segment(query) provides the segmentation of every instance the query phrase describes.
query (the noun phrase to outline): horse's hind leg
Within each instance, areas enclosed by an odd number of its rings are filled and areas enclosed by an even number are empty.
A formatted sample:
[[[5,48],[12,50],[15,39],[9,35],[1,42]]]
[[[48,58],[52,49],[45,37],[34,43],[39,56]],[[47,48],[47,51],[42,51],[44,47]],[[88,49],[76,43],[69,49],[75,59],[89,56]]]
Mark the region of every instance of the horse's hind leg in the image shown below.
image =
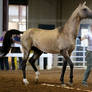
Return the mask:
[[[21,65],[22,65],[23,78],[23,82],[25,85],[29,84],[28,80],[26,78],[26,72],[25,68],[26,70],[26,65],[27,61],[30,51],[27,51],[26,49],[22,49],[24,50],[24,57]]]
[[[35,50],[34,51],[34,55],[29,59],[29,63],[33,66],[32,67],[34,70],[36,74],[36,82],[38,80],[39,74],[37,67],[35,65],[35,61],[39,58],[42,53],[43,52],[37,49]]]
[[[26,69],[25,71],[26,67],[26,64],[30,53],[31,43],[27,42],[27,41],[23,41],[22,44],[22,47],[24,55],[23,60],[21,65],[22,65],[23,78],[23,82],[25,85],[29,84],[28,80],[26,78]],[[25,42],[25,44],[23,43],[24,42]],[[30,42],[31,42],[31,41],[30,40]]]

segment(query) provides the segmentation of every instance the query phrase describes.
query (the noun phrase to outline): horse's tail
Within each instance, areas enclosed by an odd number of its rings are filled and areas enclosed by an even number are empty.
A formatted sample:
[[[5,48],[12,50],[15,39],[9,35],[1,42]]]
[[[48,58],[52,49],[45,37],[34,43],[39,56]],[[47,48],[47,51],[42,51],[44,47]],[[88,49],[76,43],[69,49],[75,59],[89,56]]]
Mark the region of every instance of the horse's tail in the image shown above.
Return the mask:
[[[8,53],[10,49],[12,44],[13,44],[12,35],[17,34],[18,35],[23,34],[23,32],[19,32],[21,31],[14,29],[10,29],[12,30],[8,30],[5,35],[3,41],[2,48],[0,50],[0,57],[4,56]]]

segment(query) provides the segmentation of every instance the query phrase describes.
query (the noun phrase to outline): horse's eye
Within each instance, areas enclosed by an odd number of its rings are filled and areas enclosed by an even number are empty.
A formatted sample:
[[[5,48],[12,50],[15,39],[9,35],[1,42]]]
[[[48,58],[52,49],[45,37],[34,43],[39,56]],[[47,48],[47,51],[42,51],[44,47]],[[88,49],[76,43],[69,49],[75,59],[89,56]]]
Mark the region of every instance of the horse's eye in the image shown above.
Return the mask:
[[[87,11],[86,7],[85,9],[84,7],[83,11]]]

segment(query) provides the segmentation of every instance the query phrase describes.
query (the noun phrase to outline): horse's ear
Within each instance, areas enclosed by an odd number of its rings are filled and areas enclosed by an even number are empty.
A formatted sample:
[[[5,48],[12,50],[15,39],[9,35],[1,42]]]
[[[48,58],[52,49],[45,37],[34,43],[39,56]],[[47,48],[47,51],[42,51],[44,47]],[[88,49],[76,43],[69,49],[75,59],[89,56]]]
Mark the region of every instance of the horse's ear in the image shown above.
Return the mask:
[[[86,0],[83,4],[83,6],[86,5]]]
[[[80,7],[83,5],[80,3],[79,6]]]

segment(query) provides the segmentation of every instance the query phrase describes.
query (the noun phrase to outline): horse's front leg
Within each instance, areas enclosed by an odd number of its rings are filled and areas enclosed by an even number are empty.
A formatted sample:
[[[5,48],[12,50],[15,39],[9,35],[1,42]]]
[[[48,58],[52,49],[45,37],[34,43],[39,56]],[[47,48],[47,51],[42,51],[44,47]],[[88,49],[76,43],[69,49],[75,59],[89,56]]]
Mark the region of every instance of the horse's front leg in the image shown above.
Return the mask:
[[[64,83],[64,75],[66,70],[67,64],[67,62],[64,58],[63,62],[62,73],[60,79],[62,86]]]
[[[68,62],[70,67],[70,78],[69,85],[72,85],[73,81],[73,64],[70,58],[68,58]]]
[[[73,80],[73,64],[69,56],[67,56],[65,57],[68,63],[69,63],[70,69],[70,76],[69,85],[72,86]]]
[[[69,63],[70,69],[70,79],[69,84],[72,85],[73,81],[73,64],[71,60],[67,50],[62,50],[61,53],[61,55],[63,55],[65,59],[65,61]],[[65,73],[66,68],[67,64],[65,63],[63,66],[63,72],[62,72],[63,77],[60,78],[63,78],[64,76],[64,74],[63,73]],[[63,79],[63,81],[64,81],[64,80]],[[62,81],[61,80],[61,82],[62,82]]]

